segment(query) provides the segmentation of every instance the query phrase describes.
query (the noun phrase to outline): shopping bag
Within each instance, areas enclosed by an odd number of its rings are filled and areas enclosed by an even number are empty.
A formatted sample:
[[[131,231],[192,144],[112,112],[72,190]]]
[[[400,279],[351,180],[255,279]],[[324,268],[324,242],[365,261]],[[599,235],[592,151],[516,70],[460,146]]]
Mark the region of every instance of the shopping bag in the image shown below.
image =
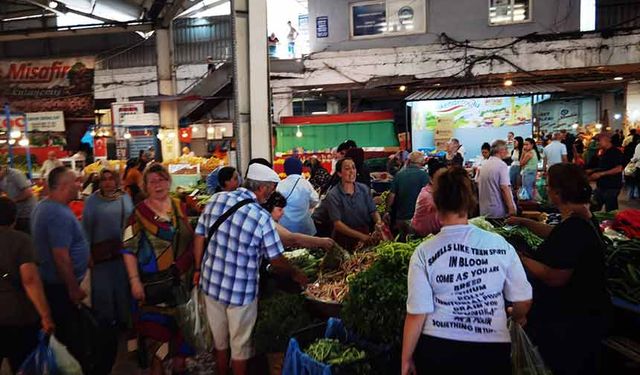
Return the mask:
[[[36,348],[23,363],[17,373],[19,375],[57,375],[59,374],[54,354],[49,345],[49,336],[42,332],[41,331],[39,338],[39,342]]]
[[[630,177],[634,176],[634,175],[636,168],[635,162],[629,162],[624,169],[624,176]]]
[[[551,375],[552,373],[545,365],[543,360],[538,350],[530,340],[520,325],[510,320],[509,323],[509,327],[511,339],[511,350],[512,372],[513,375]]]
[[[524,187],[521,187],[518,192],[518,200],[525,201],[531,200],[532,198],[528,192]]]
[[[77,359],[81,365],[85,373],[92,375],[105,375],[110,374],[117,355],[118,338],[117,336],[118,332],[113,322],[109,322],[101,317],[98,312],[86,306],[81,304],[79,308],[79,327],[80,337],[77,338],[81,344],[82,352]]]
[[[54,356],[57,367],[58,373],[60,375],[81,375],[83,374],[81,366],[77,360],[70,354],[66,347],[55,338],[55,336],[51,336],[49,342],[49,346]]]
[[[202,296],[197,287],[193,287],[189,300],[184,304],[178,306],[178,324],[185,340],[190,345],[198,352],[210,352],[213,348],[213,339],[207,317],[205,305]]]

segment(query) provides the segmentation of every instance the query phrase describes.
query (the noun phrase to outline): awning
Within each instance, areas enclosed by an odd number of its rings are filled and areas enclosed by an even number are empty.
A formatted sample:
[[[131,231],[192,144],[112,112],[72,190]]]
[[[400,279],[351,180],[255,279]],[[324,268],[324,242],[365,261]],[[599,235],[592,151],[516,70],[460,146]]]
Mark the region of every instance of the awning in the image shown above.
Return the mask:
[[[561,88],[556,86],[543,84],[532,84],[530,85],[487,87],[467,87],[453,88],[433,89],[418,91],[412,94],[404,100],[409,101],[436,100],[451,99],[476,98],[483,97],[496,97],[541,94],[565,91]]]

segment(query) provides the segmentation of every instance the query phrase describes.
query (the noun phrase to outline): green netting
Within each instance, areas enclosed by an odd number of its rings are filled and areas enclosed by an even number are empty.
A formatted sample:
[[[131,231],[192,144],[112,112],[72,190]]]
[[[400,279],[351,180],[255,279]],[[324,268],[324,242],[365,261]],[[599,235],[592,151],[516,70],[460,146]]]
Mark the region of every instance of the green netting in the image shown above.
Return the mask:
[[[296,126],[280,126],[276,127],[277,140],[276,152],[287,153],[294,149],[301,147],[308,151],[317,151],[329,149],[335,147],[341,142],[348,139],[352,139],[356,141],[359,147],[396,147],[400,145],[392,121],[373,121],[371,122],[360,122],[314,125],[301,125],[300,129],[304,135],[300,138],[296,137],[296,133],[298,129]]]

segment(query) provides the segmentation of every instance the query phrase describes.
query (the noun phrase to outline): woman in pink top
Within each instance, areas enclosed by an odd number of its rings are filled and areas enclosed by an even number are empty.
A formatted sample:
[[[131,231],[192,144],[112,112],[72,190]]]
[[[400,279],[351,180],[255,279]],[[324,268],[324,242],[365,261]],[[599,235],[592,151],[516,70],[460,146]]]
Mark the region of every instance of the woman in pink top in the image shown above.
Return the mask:
[[[435,234],[440,231],[441,225],[437,216],[437,211],[434,203],[432,191],[433,187],[431,181],[433,181],[435,174],[438,170],[446,166],[434,157],[428,161],[428,172],[431,180],[421,191],[418,196],[414,215],[411,224],[417,235],[422,236],[426,236],[430,234]]]

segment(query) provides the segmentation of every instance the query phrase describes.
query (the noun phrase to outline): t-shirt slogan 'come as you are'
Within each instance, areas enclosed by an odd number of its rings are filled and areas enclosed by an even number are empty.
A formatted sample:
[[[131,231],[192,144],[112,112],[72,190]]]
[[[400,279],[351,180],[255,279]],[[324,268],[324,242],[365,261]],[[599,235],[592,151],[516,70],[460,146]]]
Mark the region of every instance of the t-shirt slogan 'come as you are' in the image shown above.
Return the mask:
[[[471,225],[456,225],[443,227],[441,232],[432,239],[419,246],[412,257],[409,270],[407,312],[411,314],[428,314],[423,330],[424,334],[440,338],[471,342],[510,342],[504,300],[515,302],[530,300],[532,296],[532,290],[515,250],[504,238]]]

